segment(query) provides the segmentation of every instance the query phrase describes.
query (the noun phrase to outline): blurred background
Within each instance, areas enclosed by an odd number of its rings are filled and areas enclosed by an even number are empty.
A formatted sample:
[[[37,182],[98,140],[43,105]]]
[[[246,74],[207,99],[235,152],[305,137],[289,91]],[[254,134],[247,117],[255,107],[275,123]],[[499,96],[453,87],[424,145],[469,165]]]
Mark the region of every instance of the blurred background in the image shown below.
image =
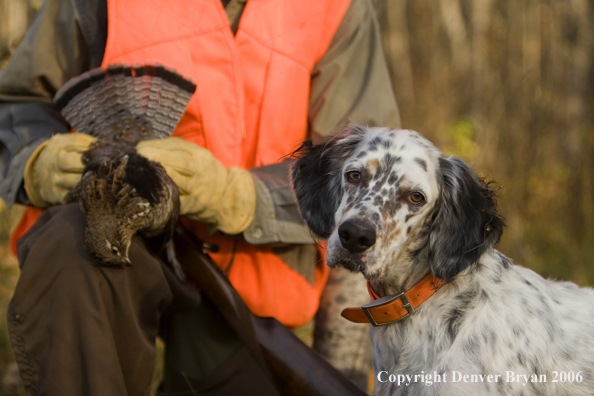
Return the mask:
[[[465,159],[483,176],[498,183],[499,207],[506,219],[507,227],[498,249],[518,262],[548,277],[573,281],[582,286],[594,285],[594,93],[594,1],[583,0],[373,0],[380,23],[383,42],[404,127],[421,132],[445,152]],[[18,265],[7,251],[6,244],[10,230],[18,218],[21,208],[8,209],[0,203],[0,376],[3,380],[0,395],[16,394],[10,371],[12,358],[4,321],[6,306],[18,277]],[[41,0],[0,0],[0,70],[16,48],[40,5]]]

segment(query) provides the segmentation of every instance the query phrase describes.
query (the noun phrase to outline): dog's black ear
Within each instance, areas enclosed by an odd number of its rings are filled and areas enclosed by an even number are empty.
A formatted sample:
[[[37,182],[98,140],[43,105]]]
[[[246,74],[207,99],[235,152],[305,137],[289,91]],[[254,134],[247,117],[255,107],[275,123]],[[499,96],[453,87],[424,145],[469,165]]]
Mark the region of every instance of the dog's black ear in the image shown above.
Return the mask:
[[[439,174],[442,189],[430,227],[429,240],[429,258],[432,271],[439,278],[449,281],[463,270],[476,263],[482,254],[498,242],[503,232],[504,222],[496,210],[495,192],[463,161],[457,158],[440,158],[439,167]]]
[[[362,139],[366,129],[360,125],[352,124],[328,142],[318,145],[304,144],[296,153],[303,153],[293,166],[291,170],[292,186],[301,215],[310,230],[319,238],[326,239],[330,236],[335,226],[334,217],[342,198],[341,178],[342,164]]]

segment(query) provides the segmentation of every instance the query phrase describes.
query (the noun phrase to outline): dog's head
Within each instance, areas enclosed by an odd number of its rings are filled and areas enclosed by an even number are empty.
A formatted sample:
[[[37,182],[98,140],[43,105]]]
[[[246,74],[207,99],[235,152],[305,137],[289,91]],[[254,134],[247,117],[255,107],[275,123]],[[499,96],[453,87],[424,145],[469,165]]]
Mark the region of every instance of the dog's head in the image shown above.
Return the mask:
[[[331,267],[340,265],[350,270],[362,272],[368,280],[380,282],[384,280],[406,276],[397,272],[409,272],[417,257],[423,257],[435,275],[449,281],[460,272],[476,262],[481,255],[498,241],[502,233],[503,221],[496,211],[493,192],[466,163],[457,158],[447,157],[430,142],[414,131],[382,128],[367,128],[357,125],[351,125],[327,143],[306,148],[306,153],[298,159],[292,170],[293,188],[304,220],[313,233],[327,240],[327,264]]]

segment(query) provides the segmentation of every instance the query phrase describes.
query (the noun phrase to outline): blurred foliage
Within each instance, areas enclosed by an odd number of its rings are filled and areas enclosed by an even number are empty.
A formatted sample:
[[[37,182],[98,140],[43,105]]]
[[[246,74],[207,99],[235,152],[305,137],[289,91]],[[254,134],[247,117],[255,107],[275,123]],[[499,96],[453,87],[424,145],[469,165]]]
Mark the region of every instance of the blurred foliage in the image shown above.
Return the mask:
[[[476,141],[476,137],[480,132],[478,123],[470,117],[464,117],[450,124],[446,124],[438,126],[437,134],[443,138],[444,142],[440,148],[446,155],[453,155],[461,157],[471,161],[477,158],[480,153],[480,149]]]
[[[155,395],[163,377],[165,347],[164,343],[161,338],[157,338],[156,345],[156,355],[157,353],[155,367],[152,380],[151,392],[151,396]]]
[[[9,211],[4,204],[0,201],[0,378],[3,378],[2,385],[0,388],[0,396],[6,396],[10,395],[21,394],[20,389],[16,392],[10,392],[11,387],[7,386],[8,379],[5,375],[10,363],[14,360],[7,329],[6,320],[7,307],[18,278],[19,270],[16,258],[9,253],[8,248],[9,231],[16,223],[22,212],[22,208],[15,208]]]
[[[375,0],[387,60],[405,128],[417,130],[429,138],[446,153],[462,157],[489,180],[494,179],[499,183],[499,209],[506,218],[507,225],[499,249],[520,264],[534,269],[545,276],[574,281],[581,285],[592,285],[594,281],[594,152],[594,114],[591,110],[594,100],[594,3],[587,0],[558,1],[554,0]]]

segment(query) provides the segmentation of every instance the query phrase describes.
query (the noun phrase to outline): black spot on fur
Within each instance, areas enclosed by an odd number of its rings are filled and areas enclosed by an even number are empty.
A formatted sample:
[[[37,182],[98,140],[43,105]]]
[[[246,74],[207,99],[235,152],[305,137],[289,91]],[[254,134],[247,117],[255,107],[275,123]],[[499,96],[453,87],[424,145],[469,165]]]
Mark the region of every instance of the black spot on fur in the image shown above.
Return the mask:
[[[459,306],[468,307],[472,302],[475,298],[479,291],[475,290],[469,290],[459,294],[454,297],[459,302]]]
[[[487,301],[489,298],[489,294],[488,296],[487,292],[483,289],[482,288],[479,294],[479,298],[483,301]]]
[[[371,217],[372,217],[372,220],[376,221],[376,222],[380,220],[380,215],[377,213],[373,213]]]
[[[369,142],[368,146],[368,150],[372,152],[373,152],[377,151],[380,144],[381,144],[382,140],[379,136],[377,136]]]
[[[480,349],[480,343],[474,337],[470,337],[465,341],[468,341],[464,344],[463,348],[469,360],[474,361],[478,360],[477,356],[478,356]]]
[[[496,253],[503,267],[507,269],[508,268],[510,268],[513,264],[513,260],[507,257],[501,253],[497,251]]]
[[[376,182],[372,188],[372,191],[376,193],[378,193],[382,188],[382,183],[380,182]],[[376,175],[375,174],[374,179],[377,179],[379,175],[377,172]]]
[[[521,328],[517,326],[513,326],[512,328],[512,332],[514,333],[515,338],[519,338],[525,332]]]
[[[369,144],[372,145],[378,145],[382,143],[383,141],[383,139],[379,135],[377,136],[371,140]]]
[[[382,214],[385,216],[393,217],[397,211],[401,208],[402,204],[398,201],[394,200],[387,200],[386,202],[381,209]]]
[[[461,293],[454,297],[458,302],[454,308],[450,312],[446,321],[446,329],[453,342],[457,334],[459,322],[460,324],[463,319],[464,315],[476,296],[477,292],[476,290],[472,290]]]
[[[354,201],[357,202],[361,202],[363,198],[367,193],[368,192],[364,189],[362,189],[358,191],[359,192],[355,195]]]
[[[390,174],[390,175],[387,182],[388,182],[389,185],[396,185],[398,181],[398,176],[396,172],[392,171]]]
[[[415,162],[421,166],[426,173],[427,170],[427,164],[425,160],[418,158],[414,158]]]
[[[563,339],[562,334],[560,334],[559,328],[558,326],[553,320],[550,315],[550,309],[547,309],[547,315],[545,315],[545,320],[546,322],[545,327],[548,335],[551,341],[555,340],[556,339]]]
[[[366,156],[367,154],[367,152],[366,151],[362,151],[355,157],[358,159],[360,159]]]
[[[420,210],[422,207],[422,205],[416,205],[411,203],[407,201],[408,211],[413,213],[413,214]]]
[[[415,213],[406,215],[405,220],[405,222],[408,222],[410,219],[411,218],[415,215],[413,214]]]
[[[388,169],[392,168],[396,164],[401,162],[402,158],[399,156],[394,156],[389,153],[386,153],[382,159],[381,164]]]

